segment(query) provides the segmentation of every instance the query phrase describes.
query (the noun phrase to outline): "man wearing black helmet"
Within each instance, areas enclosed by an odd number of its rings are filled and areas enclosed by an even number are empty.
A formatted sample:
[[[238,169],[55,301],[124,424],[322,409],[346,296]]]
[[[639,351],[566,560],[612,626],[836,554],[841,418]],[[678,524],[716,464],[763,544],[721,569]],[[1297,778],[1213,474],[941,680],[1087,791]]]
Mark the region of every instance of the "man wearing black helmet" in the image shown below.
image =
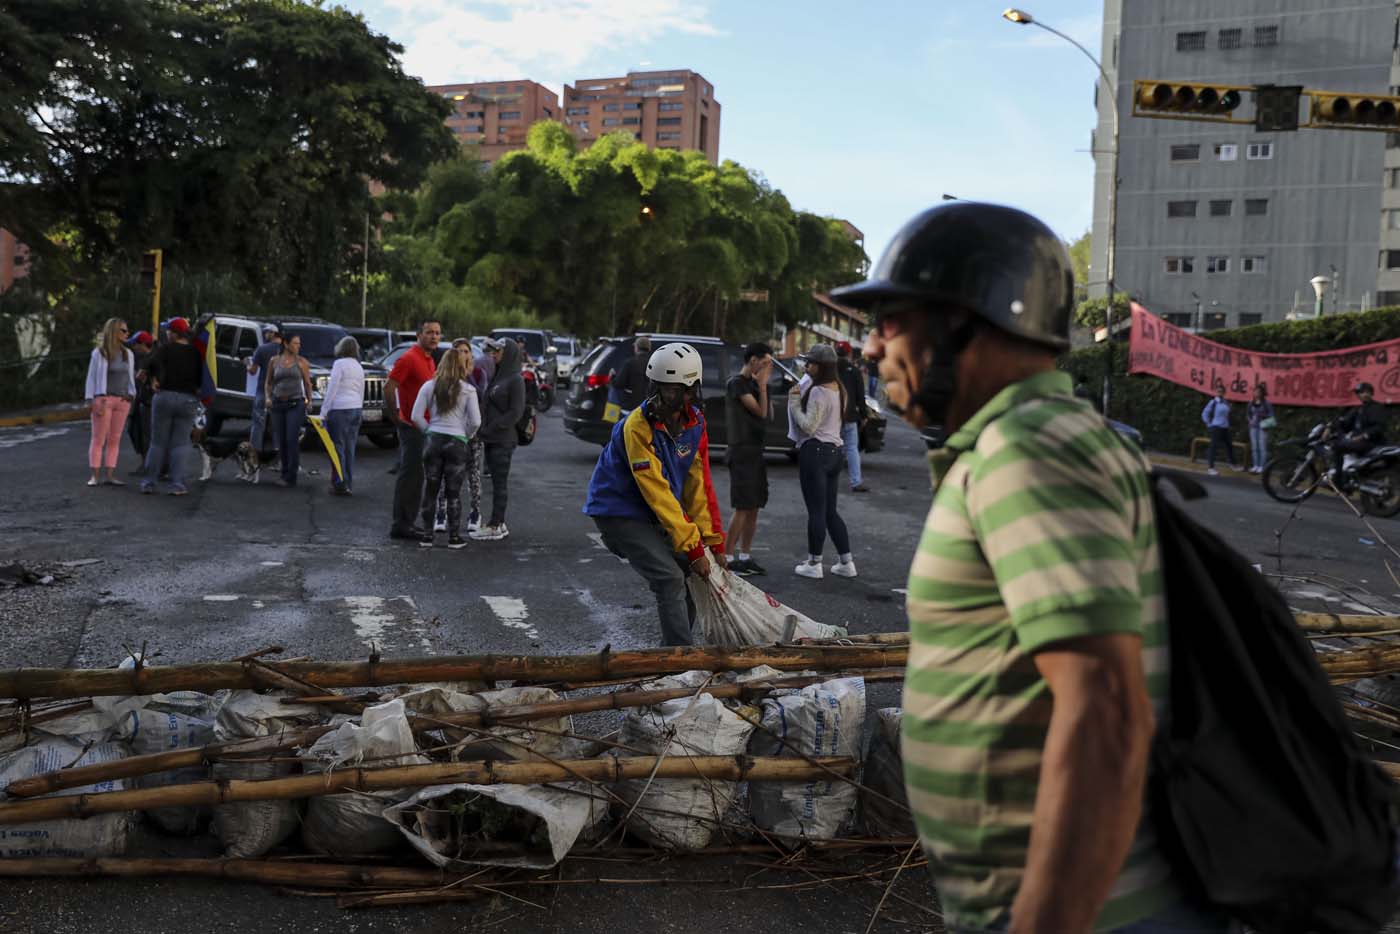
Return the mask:
[[[1359,405],[1336,420],[1333,427],[1335,439],[1333,443],[1336,459],[1333,468],[1334,479],[1349,478],[1344,466],[1345,454],[1364,454],[1384,441],[1385,416],[1383,407],[1374,400],[1374,388],[1369,382],[1358,382],[1353,391],[1359,399]]]
[[[842,303],[870,310],[874,324],[865,352],[879,362],[887,402],[916,426],[945,425],[947,446],[931,455],[936,491],[909,576],[907,603],[911,633],[904,701],[902,748],[908,792],[950,930],[1077,933],[1095,930],[1135,930],[1147,919],[1173,931],[1225,931],[1229,921],[1185,904],[1155,841],[1144,805],[1149,748],[1167,687],[1166,617],[1147,464],[1074,391],[1069,375],[1055,369],[1055,356],[1067,347],[1074,281],[1061,239],[1035,218],[1012,208],[952,201],[918,215],[897,234],[869,281],[832,292]]]

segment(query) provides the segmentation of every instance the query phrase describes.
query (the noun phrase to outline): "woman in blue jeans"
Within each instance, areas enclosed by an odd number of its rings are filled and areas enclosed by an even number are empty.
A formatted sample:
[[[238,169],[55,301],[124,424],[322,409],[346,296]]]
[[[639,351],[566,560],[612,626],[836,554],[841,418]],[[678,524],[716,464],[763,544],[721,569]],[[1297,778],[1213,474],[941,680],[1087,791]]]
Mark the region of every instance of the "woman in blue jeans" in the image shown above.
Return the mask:
[[[307,402],[312,394],[309,363],[299,354],[300,336],[292,335],[284,339],[281,352],[269,362],[264,393],[269,416],[268,420],[281,462],[281,470],[277,485],[295,487],[299,470],[300,439],[305,420]]]
[[[350,495],[352,491],[354,458],[362,416],[365,378],[363,369],[359,361],[360,349],[356,339],[346,335],[335,346],[335,360],[325,387],[320,410],[340,465],[340,473],[331,475],[333,492],[338,495]]]
[[[837,510],[837,497],[844,460],[841,431],[845,389],[838,380],[836,352],[830,345],[816,344],[808,352],[806,358],[806,378],[789,394],[788,405],[790,425],[789,435],[797,445],[800,483],[808,514],[808,554],[806,560],[796,566],[795,574],[817,580],[823,576],[822,557],[825,539],[829,533],[838,553],[838,560],[830,569],[834,575],[851,578],[857,577],[846,526]]]

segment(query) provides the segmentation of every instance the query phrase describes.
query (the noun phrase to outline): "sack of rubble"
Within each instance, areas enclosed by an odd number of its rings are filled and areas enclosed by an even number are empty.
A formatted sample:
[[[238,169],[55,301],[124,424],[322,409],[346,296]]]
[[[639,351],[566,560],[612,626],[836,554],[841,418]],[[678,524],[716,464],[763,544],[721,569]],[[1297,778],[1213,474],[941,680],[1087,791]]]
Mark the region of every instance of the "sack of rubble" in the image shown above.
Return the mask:
[[[223,844],[226,856],[236,858],[258,858],[296,832],[300,819],[295,801],[274,800],[239,802],[214,806],[213,828]],[[265,695],[249,690],[232,691],[219,706],[214,729],[215,743],[274,736],[307,728],[321,721],[322,711],[315,706],[286,703],[281,695]],[[261,780],[285,777],[295,772],[290,752],[277,757],[278,761],[216,762],[212,772],[214,780]]]
[[[702,629],[704,644],[728,648],[793,641],[802,638],[828,639],[847,636],[846,628],[819,623],[787,606],[738,575],[716,566],[706,578],[692,575],[687,578],[687,585],[696,607],[696,615]]]
[[[915,835],[916,831],[908,805],[903,775],[900,734],[902,714],[901,707],[877,709],[872,715],[866,752],[863,758],[861,786],[858,793],[860,819],[866,834],[877,837],[902,837]]]
[[[309,798],[301,827],[302,842],[315,853],[344,858],[390,853],[400,848],[404,842],[396,827],[383,817],[385,808],[407,798],[409,790],[389,790],[373,792],[352,791]],[[302,756],[305,772],[326,773],[345,768],[374,769],[426,764],[430,761],[419,753],[402,701],[397,699],[365,709],[357,724],[353,718],[345,718],[336,729],[321,736]]]
[[[86,819],[55,819],[0,827],[0,858],[64,857],[69,858],[119,857],[125,854],[134,819],[134,812],[117,812],[97,815]],[[128,754],[123,744],[113,742],[91,745],[60,737],[40,736],[26,746],[0,757],[0,800],[5,800],[5,790],[11,782],[34,777],[64,768],[102,764],[126,758]],[[75,795],[126,790],[123,780],[109,780],[78,788],[65,789],[54,794]]]
[[[491,760],[533,760],[578,758],[585,754],[586,742],[569,736],[573,731],[572,716],[562,715],[551,719],[486,727],[456,728],[449,726],[424,732],[435,744],[451,746],[450,754],[452,761]],[[462,713],[489,713],[503,708],[557,701],[562,698],[554,691],[544,687],[522,686],[471,694],[440,687],[420,688],[399,696],[409,712],[423,717],[446,716]]]
[[[565,857],[577,841],[594,839],[606,822],[609,807],[604,793],[584,781],[547,785],[442,785],[423,788],[401,803],[386,808],[383,815],[414,848],[436,866],[458,870],[479,865],[543,869],[552,867]]]
[[[212,696],[180,691],[178,695],[154,695],[146,706],[128,711],[118,727],[118,737],[129,746],[133,755],[143,755],[208,746],[214,741],[215,700]],[[212,812],[207,806],[153,808],[145,812],[146,818],[170,834],[195,835]],[[210,771],[207,765],[196,765],[133,777],[131,784],[138,788],[154,788],[209,780]]]
[[[780,757],[825,756],[860,757],[866,708],[864,679],[857,677],[832,680],[761,700],[761,721],[748,746],[749,755]],[[857,788],[851,781],[834,776],[798,782],[750,782],[749,796],[752,818],[758,827],[784,837],[817,840],[835,839],[854,813]]]
[[[742,754],[755,726],[710,694],[700,694],[626,711],[618,740],[620,747],[616,755],[715,756]],[[676,850],[697,850],[706,848],[737,794],[738,782],[698,779],[626,780],[615,787],[627,807],[627,829],[632,834],[655,845]],[[647,682],[641,689],[699,688],[712,678],[710,672],[692,671]]]

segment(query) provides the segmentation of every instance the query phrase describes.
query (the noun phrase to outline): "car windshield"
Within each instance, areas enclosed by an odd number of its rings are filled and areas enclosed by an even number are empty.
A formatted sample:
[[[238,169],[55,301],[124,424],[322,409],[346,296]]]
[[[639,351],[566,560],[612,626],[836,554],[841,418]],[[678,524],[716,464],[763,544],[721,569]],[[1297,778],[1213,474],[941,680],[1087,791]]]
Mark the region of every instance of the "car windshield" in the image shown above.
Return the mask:
[[[286,325],[283,331],[289,336],[299,336],[301,340],[300,354],[308,360],[314,363],[329,365],[334,362],[335,346],[347,333],[343,328],[332,326],[319,326],[311,327],[292,325]]]

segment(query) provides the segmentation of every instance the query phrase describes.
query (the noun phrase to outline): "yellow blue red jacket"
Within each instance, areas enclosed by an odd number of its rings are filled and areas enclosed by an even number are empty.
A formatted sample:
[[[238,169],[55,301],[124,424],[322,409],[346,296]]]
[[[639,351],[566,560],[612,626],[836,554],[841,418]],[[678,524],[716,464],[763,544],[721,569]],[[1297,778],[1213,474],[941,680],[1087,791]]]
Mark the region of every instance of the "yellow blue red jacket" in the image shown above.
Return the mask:
[[[691,406],[684,425],[674,438],[659,419],[653,419],[649,399],[615,426],[592,474],[583,513],[593,517],[630,518],[659,521],[675,552],[685,554],[691,561],[701,556],[707,546],[717,552],[723,550],[724,538],[719,508],[710,475],[707,431],[703,415],[697,407]]]

